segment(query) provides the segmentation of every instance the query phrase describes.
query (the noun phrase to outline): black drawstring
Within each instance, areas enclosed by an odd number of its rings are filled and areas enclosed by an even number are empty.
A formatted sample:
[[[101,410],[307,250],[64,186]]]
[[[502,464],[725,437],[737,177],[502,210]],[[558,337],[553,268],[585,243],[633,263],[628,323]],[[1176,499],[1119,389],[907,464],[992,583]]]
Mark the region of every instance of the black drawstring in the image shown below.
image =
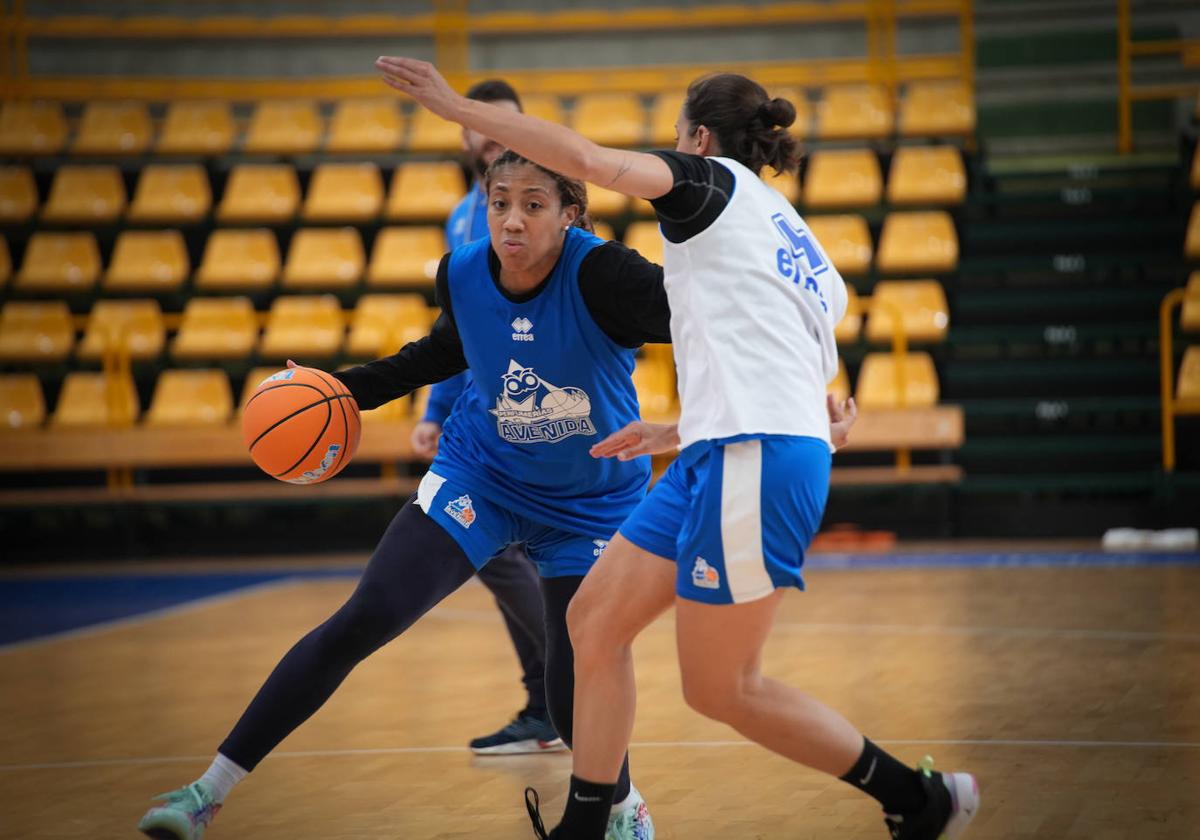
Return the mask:
[[[539,807],[540,803],[539,796],[536,790],[528,786],[525,790],[525,802],[535,835],[540,840],[548,840],[548,835],[545,829],[540,813]]]

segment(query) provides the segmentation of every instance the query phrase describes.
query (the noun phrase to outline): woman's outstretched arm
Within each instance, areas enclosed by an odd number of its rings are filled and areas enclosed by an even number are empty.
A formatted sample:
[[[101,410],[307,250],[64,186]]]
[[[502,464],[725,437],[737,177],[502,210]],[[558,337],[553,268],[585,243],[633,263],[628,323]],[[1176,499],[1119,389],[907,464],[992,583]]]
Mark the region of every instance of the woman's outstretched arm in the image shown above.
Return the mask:
[[[431,63],[406,57],[380,57],[375,64],[389,86],[410,96],[441,117],[477,131],[548,169],[626,194],[649,199],[660,197],[670,191],[674,183],[672,172],[666,163],[655,155],[600,146],[566,127],[484,102],[468,99],[455,92]]]

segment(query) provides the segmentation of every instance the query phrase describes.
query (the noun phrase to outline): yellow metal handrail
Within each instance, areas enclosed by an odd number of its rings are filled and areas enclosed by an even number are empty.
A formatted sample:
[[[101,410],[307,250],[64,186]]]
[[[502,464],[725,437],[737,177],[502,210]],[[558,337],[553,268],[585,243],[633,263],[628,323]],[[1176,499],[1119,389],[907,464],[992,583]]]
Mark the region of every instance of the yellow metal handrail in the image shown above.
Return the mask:
[[[1121,154],[1133,151],[1133,102],[1170,99],[1200,93],[1200,82],[1147,86],[1134,88],[1132,82],[1132,66],[1134,57],[1140,55],[1159,55],[1182,54],[1192,51],[1200,51],[1200,39],[1148,41],[1133,42],[1132,38],[1130,0],[1118,0],[1118,147]]]
[[[737,62],[718,65],[659,66],[640,68],[570,68],[505,71],[505,77],[527,92],[573,94],[582,90],[648,92],[681,87],[702,72],[721,68],[745,73],[766,84],[819,85],[840,82],[878,81],[894,93],[900,81],[959,77],[974,85],[972,0],[836,0],[830,3],[780,2],[754,7],[732,5],[690,9],[570,10],[551,13],[500,12],[470,15],[466,0],[436,0],[433,14],[408,17],[368,15],[342,17],[290,16],[276,18],[222,17],[206,21],[160,16],[119,19],[92,17],[25,18],[22,0],[13,0],[13,14],[5,17],[12,36],[13,77],[6,89],[23,98],[76,99],[121,98],[164,100],[183,98],[217,98],[241,100],[281,97],[335,98],[380,95],[377,77],[329,79],[29,78],[27,48],[30,37],[96,37],[98,30],[108,37],[147,39],[166,37],[209,38],[277,37],[329,38],[397,35],[433,37],[436,59],[456,87],[463,87],[496,71],[468,73],[470,35],[778,26],[816,21],[863,20],[868,29],[868,54],[857,58],[795,62]],[[959,17],[960,49],[957,55],[896,56],[896,28],[899,19],[930,16]]]
[[[1173,473],[1176,463],[1175,430],[1174,424],[1176,404],[1174,389],[1173,311],[1180,306],[1186,297],[1186,289],[1181,287],[1169,291],[1160,305],[1159,320],[1160,374],[1160,396],[1162,423],[1162,462],[1164,471]]]

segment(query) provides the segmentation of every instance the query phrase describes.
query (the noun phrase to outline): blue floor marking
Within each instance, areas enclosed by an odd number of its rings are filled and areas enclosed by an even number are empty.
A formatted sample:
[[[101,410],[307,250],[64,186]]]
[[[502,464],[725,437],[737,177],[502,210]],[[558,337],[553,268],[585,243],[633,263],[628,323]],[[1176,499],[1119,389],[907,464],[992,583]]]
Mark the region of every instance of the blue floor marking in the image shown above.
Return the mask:
[[[362,570],[356,567],[282,569],[277,571],[236,573],[228,572],[130,575],[35,576],[0,579],[0,646],[128,618],[257,585],[290,579],[358,578]],[[806,559],[805,569],[872,569],[1159,566],[1164,565],[1200,566],[1200,552],[1178,553],[1112,552],[1077,552],[907,553],[853,553],[815,552]]]

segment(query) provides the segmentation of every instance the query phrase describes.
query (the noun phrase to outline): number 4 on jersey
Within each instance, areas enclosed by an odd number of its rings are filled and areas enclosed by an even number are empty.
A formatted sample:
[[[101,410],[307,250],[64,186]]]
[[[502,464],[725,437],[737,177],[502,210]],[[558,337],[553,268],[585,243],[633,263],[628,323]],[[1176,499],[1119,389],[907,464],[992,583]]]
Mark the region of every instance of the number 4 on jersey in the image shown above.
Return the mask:
[[[784,279],[790,279],[794,283],[817,295],[823,310],[828,312],[828,306],[815,278],[828,270],[829,265],[812,239],[809,231],[795,229],[783,213],[777,213],[772,216],[772,220],[788,246],[777,250],[777,269]]]

